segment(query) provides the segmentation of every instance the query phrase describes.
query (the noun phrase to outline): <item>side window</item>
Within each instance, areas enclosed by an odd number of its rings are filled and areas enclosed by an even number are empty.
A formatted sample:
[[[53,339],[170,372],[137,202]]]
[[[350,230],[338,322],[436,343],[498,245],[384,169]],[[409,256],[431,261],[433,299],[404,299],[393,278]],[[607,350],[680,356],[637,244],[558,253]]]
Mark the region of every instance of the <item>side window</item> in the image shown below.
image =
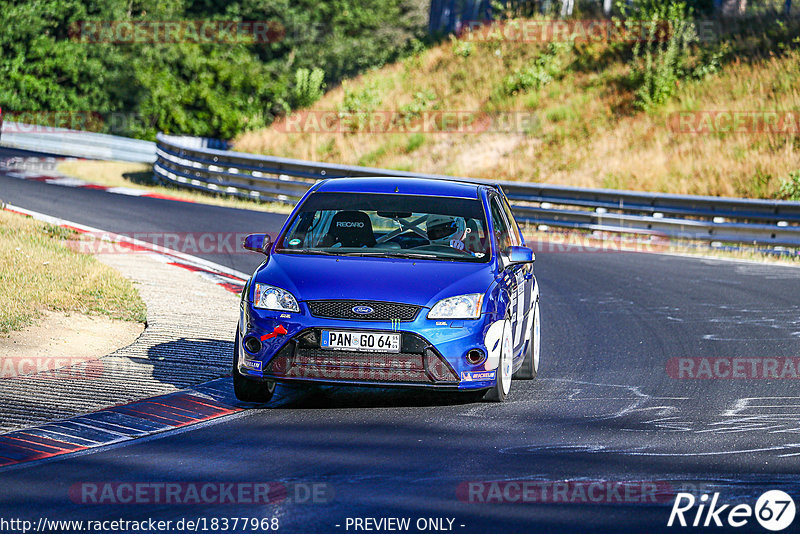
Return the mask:
[[[495,236],[499,251],[503,251],[508,247],[512,245],[512,241],[510,236],[508,224],[506,223],[503,211],[496,197],[492,197],[491,202],[491,215]]]
[[[514,246],[521,246],[523,242],[522,236],[521,236],[518,225],[517,225],[510,207],[506,199],[502,200],[502,206],[507,219],[510,225],[510,236]]]

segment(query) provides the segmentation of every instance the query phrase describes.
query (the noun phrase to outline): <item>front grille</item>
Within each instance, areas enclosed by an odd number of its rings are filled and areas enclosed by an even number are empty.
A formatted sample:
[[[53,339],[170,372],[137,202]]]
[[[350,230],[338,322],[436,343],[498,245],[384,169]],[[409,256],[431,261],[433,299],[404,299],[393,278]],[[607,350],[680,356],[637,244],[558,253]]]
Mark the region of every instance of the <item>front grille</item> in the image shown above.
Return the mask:
[[[398,320],[402,322],[409,322],[414,320],[422,307],[413,305],[387,302],[347,300],[319,300],[307,302],[312,315],[323,318],[328,318],[369,321],[385,321]],[[373,312],[368,314],[357,314],[352,309],[359,306],[372,308]]]
[[[458,383],[458,376],[437,351],[428,345],[423,338],[411,333],[402,333],[401,347],[402,353],[376,353],[349,351],[327,350],[318,347],[319,329],[309,329],[298,335],[273,358],[267,367],[267,373],[278,378],[303,378],[319,380],[362,382],[448,384]]]

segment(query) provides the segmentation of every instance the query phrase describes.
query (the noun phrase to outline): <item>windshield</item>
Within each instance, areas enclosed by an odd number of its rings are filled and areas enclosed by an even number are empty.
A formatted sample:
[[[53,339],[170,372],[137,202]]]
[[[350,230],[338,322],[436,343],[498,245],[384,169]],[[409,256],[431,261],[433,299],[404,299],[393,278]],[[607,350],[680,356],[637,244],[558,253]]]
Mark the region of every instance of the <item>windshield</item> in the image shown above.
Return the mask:
[[[486,222],[482,204],[479,200],[445,197],[351,193],[315,193],[304,202],[285,235],[278,240],[277,251],[287,253],[305,253],[343,255],[397,257],[458,261],[488,262],[490,253]]]

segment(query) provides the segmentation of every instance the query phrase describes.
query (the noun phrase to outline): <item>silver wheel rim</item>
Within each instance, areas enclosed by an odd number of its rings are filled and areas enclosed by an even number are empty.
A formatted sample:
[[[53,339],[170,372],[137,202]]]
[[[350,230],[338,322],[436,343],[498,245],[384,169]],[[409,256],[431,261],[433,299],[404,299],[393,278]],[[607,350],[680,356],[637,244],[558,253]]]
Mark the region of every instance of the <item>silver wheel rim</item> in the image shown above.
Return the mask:
[[[512,359],[511,354],[513,349],[511,345],[512,343],[510,329],[510,323],[506,322],[503,335],[503,345],[501,353],[501,386],[504,394],[508,394],[510,390],[511,382]]]
[[[538,372],[540,352],[540,328],[539,305],[537,300],[534,310],[534,327],[532,343],[533,343],[533,363],[534,371]]]

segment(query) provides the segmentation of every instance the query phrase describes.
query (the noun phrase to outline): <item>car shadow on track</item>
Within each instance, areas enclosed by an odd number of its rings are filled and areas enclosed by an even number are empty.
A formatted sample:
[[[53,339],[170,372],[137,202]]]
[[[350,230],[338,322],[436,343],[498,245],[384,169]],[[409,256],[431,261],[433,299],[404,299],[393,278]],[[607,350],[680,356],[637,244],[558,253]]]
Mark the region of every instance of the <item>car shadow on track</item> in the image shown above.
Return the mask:
[[[152,366],[152,378],[162,383],[169,384],[182,389],[230,375],[232,362],[233,342],[199,338],[180,338],[175,340],[152,345],[147,350],[147,358],[129,358],[137,364],[145,363]],[[146,330],[143,336],[148,335]]]
[[[239,402],[234,395],[230,375],[232,363],[233,346],[231,342],[208,339],[181,338],[176,340],[154,345],[148,350],[148,357],[145,361],[151,365],[153,379],[182,389],[192,387],[230,405],[245,408],[253,407],[291,409],[326,409],[400,407],[420,407],[469,404],[480,401],[472,393],[433,391],[420,388],[324,386],[320,385],[302,386],[280,384],[273,399],[268,404],[258,404]]]
[[[300,391],[292,402],[279,408],[306,409],[378,408],[387,407],[425,407],[447,405],[459,405],[473,403],[477,401],[474,395],[455,392],[432,391],[416,388],[398,388],[327,386],[312,386],[305,388],[291,388]]]

